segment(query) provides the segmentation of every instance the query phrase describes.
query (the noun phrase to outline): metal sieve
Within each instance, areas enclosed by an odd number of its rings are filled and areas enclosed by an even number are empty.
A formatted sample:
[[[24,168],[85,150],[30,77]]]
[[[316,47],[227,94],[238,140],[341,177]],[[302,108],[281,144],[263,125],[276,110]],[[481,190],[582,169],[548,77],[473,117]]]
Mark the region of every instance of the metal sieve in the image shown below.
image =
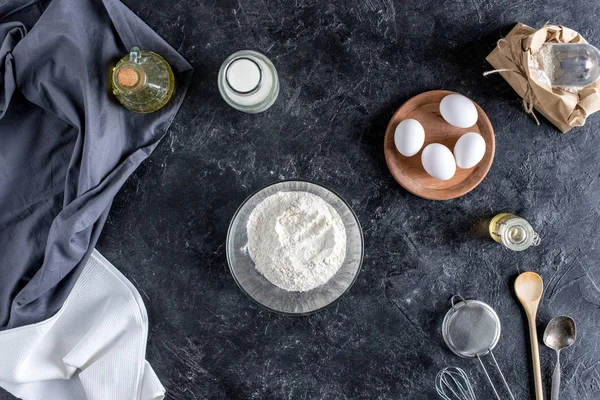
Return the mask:
[[[497,399],[501,399],[480,357],[490,354],[499,373],[509,393],[512,400],[514,397],[492,352],[499,340],[501,328],[500,321],[495,311],[487,304],[477,300],[465,300],[461,295],[454,295],[451,300],[452,307],[445,316],[442,327],[442,334],[445,342],[451,351],[461,357],[478,359],[492,388]],[[461,302],[455,303],[456,298],[460,298]]]

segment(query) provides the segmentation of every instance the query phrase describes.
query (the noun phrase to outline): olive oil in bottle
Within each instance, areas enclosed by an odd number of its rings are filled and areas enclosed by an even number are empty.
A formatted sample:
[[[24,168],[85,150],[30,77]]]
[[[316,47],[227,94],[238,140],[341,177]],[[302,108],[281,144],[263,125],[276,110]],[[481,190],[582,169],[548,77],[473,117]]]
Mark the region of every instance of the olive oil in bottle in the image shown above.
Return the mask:
[[[112,86],[114,95],[127,109],[140,113],[150,113],[158,110],[167,104],[174,90],[174,76],[170,66],[164,58],[157,54],[152,52],[133,47],[128,55],[119,61],[112,71]]]
[[[507,213],[502,213],[495,216],[491,221],[489,227],[490,236],[497,242],[509,249],[515,251],[521,251],[533,246],[539,245],[540,241],[540,237],[533,229],[529,223],[524,219],[515,215]]]

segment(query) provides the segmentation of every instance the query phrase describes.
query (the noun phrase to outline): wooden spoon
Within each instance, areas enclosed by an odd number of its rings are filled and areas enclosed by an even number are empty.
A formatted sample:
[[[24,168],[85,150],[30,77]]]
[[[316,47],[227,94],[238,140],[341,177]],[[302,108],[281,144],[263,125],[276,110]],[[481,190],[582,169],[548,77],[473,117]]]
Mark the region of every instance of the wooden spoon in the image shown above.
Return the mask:
[[[535,386],[536,400],[544,400],[542,385],[539,353],[537,333],[536,320],[537,309],[543,293],[543,282],[541,277],[537,274],[533,272],[524,272],[517,277],[514,286],[516,294],[524,309],[528,319],[531,347],[533,367]]]

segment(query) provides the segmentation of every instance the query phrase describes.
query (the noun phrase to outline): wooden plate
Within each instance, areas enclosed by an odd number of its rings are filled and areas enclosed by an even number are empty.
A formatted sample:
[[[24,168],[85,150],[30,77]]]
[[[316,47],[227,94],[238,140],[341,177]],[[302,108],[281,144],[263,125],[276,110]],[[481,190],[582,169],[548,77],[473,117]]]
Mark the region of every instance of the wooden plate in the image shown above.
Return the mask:
[[[439,111],[439,105],[442,98],[455,92],[443,90],[435,90],[422,93],[406,101],[395,113],[389,123],[386,132],[384,142],[384,151],[387,165],[395,180],[410,193],[426,199],[437,200],[446,200],[462,196],[475,188],[487,174],[493,161],[495,150],[495,138],[492,126],[485,112],[475,103],[479,115],[477,125],[465,129],[452,126],[443,119]],[[430,176],[424,169],[421,163],[421,151],[413,157],[406,157],[400,154],[395,145],[394,140],[395,129],[401,121],[409,118],[416,119],[423,125],[425,132],[425,142],[423,148],[431,143],[441,143],[453,151],[456,142],[461,135],[468,132],[476,132],[481,134],[486,144],[486,149],[483,159],[475,166],[469,169],[461,169],[457,167],[455,176],[449,180],[445,181],[438,180]]]

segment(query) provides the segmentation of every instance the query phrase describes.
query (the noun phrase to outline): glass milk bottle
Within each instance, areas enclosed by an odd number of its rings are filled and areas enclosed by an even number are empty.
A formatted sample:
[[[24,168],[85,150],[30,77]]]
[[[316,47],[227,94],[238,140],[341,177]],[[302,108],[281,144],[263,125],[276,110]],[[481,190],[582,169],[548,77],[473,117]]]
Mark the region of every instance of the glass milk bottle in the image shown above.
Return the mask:
[[[279,93],[279,81],[276,69],[270,60],[262,54],[251,50],[243,50],[233,54],[225,60],[220,69],[218,77],[218,85],[222,97],[229,105],[238,110],[249,113],[258,113],[266,110],[274,103]]]

